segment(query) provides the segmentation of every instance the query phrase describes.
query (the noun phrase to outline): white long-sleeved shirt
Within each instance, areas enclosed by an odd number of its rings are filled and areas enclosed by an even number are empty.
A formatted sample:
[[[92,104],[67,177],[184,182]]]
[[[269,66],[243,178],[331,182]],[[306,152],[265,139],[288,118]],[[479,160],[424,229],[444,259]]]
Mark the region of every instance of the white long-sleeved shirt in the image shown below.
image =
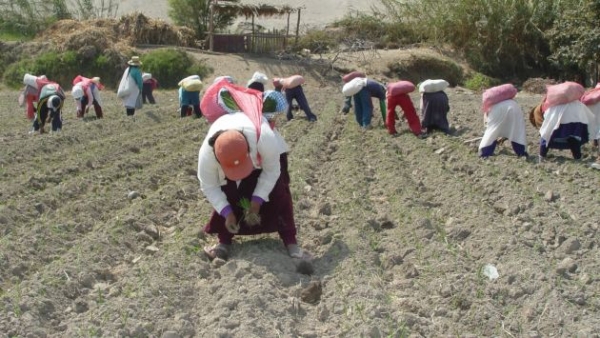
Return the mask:
[[[283,151],[278,139],[266,120],[262,118],[260,137],[257,143],[256,128],[250,119],[242,112],[223,115],[212,124],[199,151],[198,162],[198,177],[202,191],[215,210],[220,212],[229,205],[226,195],[221,191],[221,186],[226,184],[226,177],[214,154],[213,148],[208,144],[208,140],[217,132],[221,130],[238,130],[244,134],[250,147],[250,157],[256,169],[263,168],[252,196],[257,196],[265,201],[269,201],[268,197],[280,175],[280,155]],[[260,154],[260,163],[257,155]]]

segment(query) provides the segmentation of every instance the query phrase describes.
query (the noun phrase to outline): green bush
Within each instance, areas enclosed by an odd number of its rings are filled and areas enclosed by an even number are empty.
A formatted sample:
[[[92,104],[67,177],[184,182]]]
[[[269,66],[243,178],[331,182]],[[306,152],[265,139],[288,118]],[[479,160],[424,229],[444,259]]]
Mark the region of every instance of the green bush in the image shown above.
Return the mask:
[[[120,58],[111,58],[105,55],[98,55],[91,59],[85,58],[72,51],[68,51],[61,53],[53,51],[48,51],[34,58],[24,58],[7,66],[2,77],[3,81],[7,86],[15,88],[22,86],[22,80],[25,73],[37,75],[46,75],[49,79],[58,83],[67,91],[71,88],[72,79],[79,74],[87,77],[91,77],[100,75],[104,84],[108,87],[114,87],[118,82],[122,74],[122,70],[115,71],[115,69],[121,69],[125,66]]]
[[[474,72],[468,77],[464,84],[466,88],[471,90],[478,91],[499,85],[502,82],[498,79],[490,77],[478,72]]]
[[[14,87],[18,87],[22,86],[22,80],[25,73],[40,75],[44,74],[50,79],[58,83],[66,89],[69,89],[71,81],[80,68],[80,61],[75,52],[58,53],[53,51],[49,51],[41,54],[35,59],[23,59],[15,63],[10,64],[4,73],[3,78],[4,82],[9,86]]]
[[[202,79],[212,73],[212,69],[205,64],[191,57],[183,50],[170,48],[158,49],[142,55],[141,59],[143,63],[142,70],[152,74],[159,82],[162,88],[177,88],[180,80],[190,75],[199,75]]]

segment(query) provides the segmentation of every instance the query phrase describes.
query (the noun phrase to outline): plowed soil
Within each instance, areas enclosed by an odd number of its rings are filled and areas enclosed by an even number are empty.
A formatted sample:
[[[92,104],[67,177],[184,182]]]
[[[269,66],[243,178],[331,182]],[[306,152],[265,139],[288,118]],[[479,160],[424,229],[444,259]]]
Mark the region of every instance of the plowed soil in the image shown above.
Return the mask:
[[[461,88],[448,88],[453,135],[434,134],[422,141],[409,133],[406,122],[398,121],[399,137],[388,136],[376,110],[373,130],[361,131],[352,114],[340,115],[341,81],[323,68],[296,62],[228,55],[197,54],[216,70],[207,83],[219,75],[234,75],[242,84],[258,69],[273,77],[300,73],[306,77],[305,92],[319,120],[310,124],[299,111],[290,123],[282,119],[278,127],[292,149],[289,160],[299,244],[313,255],[311,276],[297,272],[298,262],[289,257],[276,235],[237,238],[230,260],[209,262],[201,249],[217,240],[200,232],[212,209],[199,190],[196,172],[198,150],[209,125],[204,119],[178,118],[176,90],[157,90],[157,105],[146,105],[130,120],[113,92],[104,91],[105,118],[76,120],[72,98],[66,102],[63,131],[41,135],[28,135],[29,125],[16,101],[17,91],[0,90],[0,337],[528,337],[599,337],[600,328],[600,254],[598,239],[600,207],[600,172],[589,167],[594,158],[588,144],[583,161],[576,162],[568,152],[551,150],[549,160],[543,164],[515,157],[507,141],[489,161],[477,158],[477,142],[465,142],[482,135],[481,95]],[[525,112],[538,103],[542,95],[520,92],[516,98]],[[527,121],[529,154],[537,155],[538,133]],[[491,280],[482,272],[486,263],[496,267],[499,277]],[[412,93],[413,102],[418,105],[418,93]]]

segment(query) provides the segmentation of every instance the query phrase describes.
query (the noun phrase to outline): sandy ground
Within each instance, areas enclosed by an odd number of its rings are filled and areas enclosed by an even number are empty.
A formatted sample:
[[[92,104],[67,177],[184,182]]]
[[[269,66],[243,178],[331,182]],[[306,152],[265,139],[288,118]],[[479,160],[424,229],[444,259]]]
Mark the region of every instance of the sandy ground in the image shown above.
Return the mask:
[[[268,1],[250,0],[244,0],[243,3],[252,4],[268,4],[278,6],[288,5],[288,6],[301,8],[300,27],[302,31],[315,27],[322,27],[336,20],[342,18],[347,12],[364,11],[369,11],[373,5],[371,1],[349,0],[304,0],[300,1],[286,0],[272,0]],[[169,5],[166,0],[161,1],[157,0],[145,1],[147,0],[121,0],[119,6],[119,13],[124,14],[139,11],[150,17],[161,18],[169,21],[168,14]],[[284,29],[287,25],[287,15],[279,18],[259,18],[254,22],[267,28]],[[297,19],[297,14],[293,14],[290,19],[290,30],[295,30]],[[244,21],[241,18],[237,23]]]
[[[277,236],[237,237],[230,260],[209,262],[201,250],[216,239],[200,232],[212,209],[200,192],[196,175],[197,153],[208,126],[203,119],[178,118],[175,90],[158,90],[157,103],[137,111],[135,121],[128,119],[113,92],[104,91],[105,119],[75,119],[73,101],[66,102],[63,132],[38,136],[28,135],[29,124],[16,104],[16,91],[0,90],[0,222],[0,337],[545,337],[599,337],[600,325],[599,172],[588,167],[593,159],[588,145],[582,162],[573,161],[568,152],[552,151],[546,164],[517,158],[508,145],[498,147],[497,156],[485,161],[477,158],[476,144],[464,142],[482,134],[481,95],[458,87],[449,89],[453,135],[434,134],[425,140],[416,139],[403,121],[398,121],[399,137],[389,137],[375,111],[374,129],[362,132],[352,116],[339,114],[341,100],[339,76],[315,64],[235,55],[197,54],[216,70],[206,81],[226,73],[244,81],[257,69],[273,77],[301,73],[306,77],[305,92],[319,120],[310,124],[299,111],[291,122],[280,121],[279,129],[291,147],[290,160],[291,185],[300,246],[312,253],[312,276],[297,272],[298,261],[289,258]],[[528,111],[542,96],[522,92],[515,99]],[[535,155],[538,145],[537,131],[527,124],[528,151]],[[492,280],[483,273],[487,263],[497,268],[498,278]],[[410,95],[416,105],[420,97]]]

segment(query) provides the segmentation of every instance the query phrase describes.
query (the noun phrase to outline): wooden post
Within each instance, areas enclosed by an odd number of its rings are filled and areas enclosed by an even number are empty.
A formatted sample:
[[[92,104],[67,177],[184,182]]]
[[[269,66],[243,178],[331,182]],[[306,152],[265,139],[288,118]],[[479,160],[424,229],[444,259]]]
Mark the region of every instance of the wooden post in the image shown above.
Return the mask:
[[[214,47],[214,42],[213,38],[214,32],[214,17],[213,19],[214,13],[214,9],[213,0],[208,0],[209,6],[209,28],[208,26],[209,34],[209,51],[213,51]]]
[[[301,14],[301,8],[298,8],[297,24],[296,29],[295,45],[297,48],[299,35],[299,30]]]
[[[255,17],[253,13],[252,15],[252,34],[250,38],[250,48],[252,53],[256,52],[255,49],[255,37],[256,39],[255,30]]]
[[[284,49],[288,48],[287,47],[287,42],[289,35],[290,17],[291,14],[288,10],[287,15],[287,24],[286,31],[284,39]]]

